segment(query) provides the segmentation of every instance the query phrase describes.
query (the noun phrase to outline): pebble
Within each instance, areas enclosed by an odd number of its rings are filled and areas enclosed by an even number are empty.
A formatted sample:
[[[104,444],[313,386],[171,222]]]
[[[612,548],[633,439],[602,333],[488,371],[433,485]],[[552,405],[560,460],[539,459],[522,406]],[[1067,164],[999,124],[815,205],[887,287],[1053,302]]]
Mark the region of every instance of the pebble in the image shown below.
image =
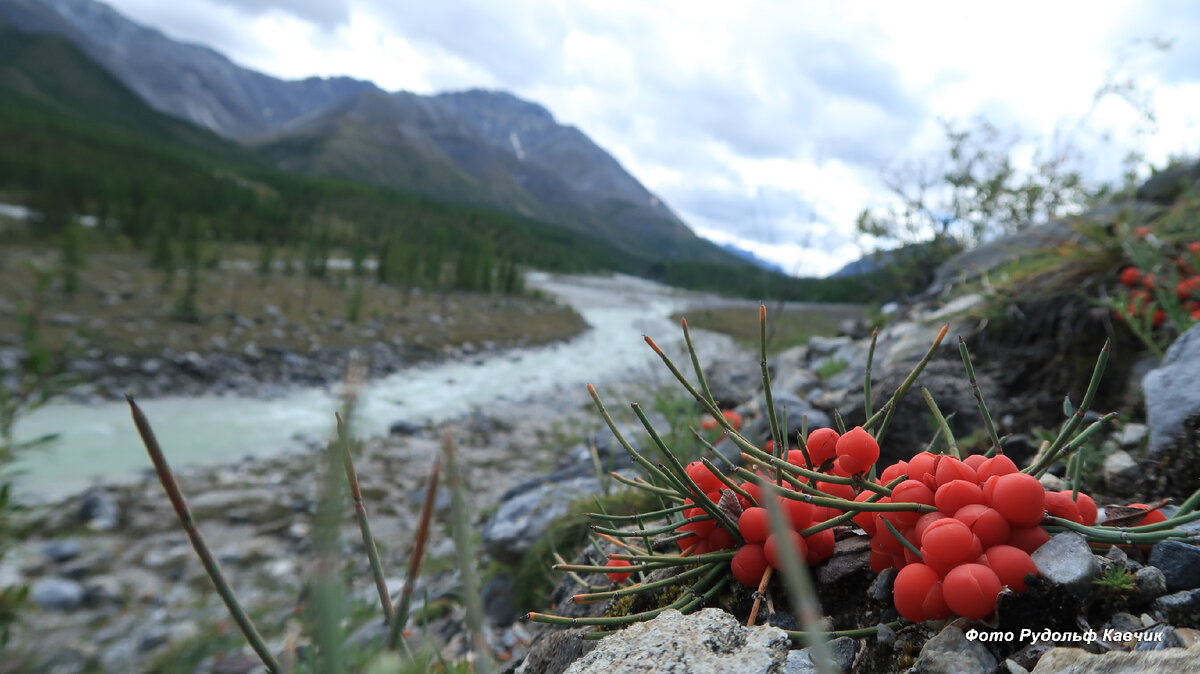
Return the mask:
[[[1077,595],[1084,596],[1091,590],[1091,581],[1100,573],[1100,565],[1083,536],[1074,532],[1066,532],[1056,535],[1032,554],[1033,562],[1038,566],[1039,575],[1054,583],[1064,586]]]
[[[1200,587],[1200,547],[1175,540],[1161,541],[1153,546],[1149,561],[1150,565],[1160,569],[1165,579],[1167,590],[1173,592],[1192,589]]]
[[[991,672],[997,667],[997,661],[981,642],[968,640],[960,628],[952,625],[946,627],[934,637],[928,640],[922,648],[916,664],[916,671],[931,674],[959,674],[965,672]]]
[[[30,591],[30,597],[34,604],[42,608],[58,610],[71,610],[79,608],[82,604],[85,596],[84,587],[79,583],[68,579],[51,577],[37,579],[32,585]]]

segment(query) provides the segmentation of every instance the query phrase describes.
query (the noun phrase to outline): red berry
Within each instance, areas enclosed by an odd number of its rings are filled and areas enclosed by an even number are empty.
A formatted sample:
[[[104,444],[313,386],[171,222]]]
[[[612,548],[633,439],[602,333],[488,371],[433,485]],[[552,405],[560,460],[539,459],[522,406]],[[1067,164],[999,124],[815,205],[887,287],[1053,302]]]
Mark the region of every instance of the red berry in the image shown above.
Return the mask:
[[[731,570],[735,578],[743,585],[748,587],[757,588],[767,567],[767,562],[762,546],[757,544],[746,544],[741,547],[731,560]]]
[[[852,521],[866,532],[868,536],[872,536],[876,534],[874,512],[868,511],[861,511],[852,518]],[[868,490],[864,490],[854,498],[855,502],[863,502],[874,493]],[[886,503],[891,501],[888,497],[881,497],[878,502]]]
[[[774,534],[768,537],[764,546],[764,554],[768,563],[772,567],[777,570],[782,570],[782,559],[779,553],[780,539]],[[806,542],[797,531],[791,530],[783,532],[796,552],[797,558],[802,561],[806,559],[808,552]]]
[[[1045,543],[1050,540],[1050,536],[1046,530],[1040,526],[1035,525],[1033,526],[1012,526],[1010,532],[1007,544],[1020,549],[1031,555]]]
[[[1044,515],[1044,507],[1045,489],[1037,479],[1031,475],[1023,473],[1011,473],[997,478],[992,494],[992,506],[1013,524],[1026,526],[1039,524]]]
[[[1055,492],[1047,492],[1045,495],[1045,506],[1046,510],[1050,515],[1078,523],[1082,523],[1082,517],[1077,503],[1072,499],[1070,490]]]
[[[818,467],[836,456],[836,445],[839,439],[839,434],[831,428],[818,428],[809,433],[806,443],[806,448],[813,463]]]
[[[817,508],[810,503],[804,501],[788,498],[780,497],[779,502],[783,509],[792,528],[796,530],[804,529],[811,525],[816,514]]]
[[[851,474],[862,473],[870,469],[877,460],[880,453],[879,445],[872,435],[860,427],[855,427],[842,436],[837,440],[835,448],[839,463]]]
[[[988,457],[981,454],[972,454],[963,459],[963,462],[976,471],[976,475],[978,475],[978,470],[981,464],[988,460]]]
[[[918,542],[927,527],[938,520],[947,519],[946,515],[940,512],[924,513],[917,521],[914,527],[914,534]]]
[[[899,461],[884,469],[880,475],[878,483],[886,485],[896,478],[905,473],[909,470],[908,463],[904,461]]]
[[[1148,511],[1147,515],[1134,522],[1133,526],[1137,526],[1153,524],[1165,521],[1166,519],[1165,515],[1160,510],[1151,510],[1149,505],[1141,503],[1133,503],[1128,505],[1130,507]]]
[[[722,526],[714,527],[707,540],[710,551],[715,551],[731,549],[735,546],[735,540],[732,534]]]
[[[689,463],[685,468],[685,471],[688,476],[703,492],[707,493],[717,491],[717,492],[725,486],[722,481],[715,475],[701,462],[698,461]]]
[[[628,579],[631,574],[630,572],[608,572],[606,574],[610,581],[618,584],[623,583]],[[606,567],[630,567],[631,563],[626,560],[611,559],[606,563]]]
[[[996,600],[1002,587],[999,576],[987,566],[974,563],[958,565],[947,573],[943,582],[944,598],[949,608],[960,616],[972,619],[981,619],[994,612]]]
[[[747,543],[764,543],[770,530],[769,513],[764,507],[751,507],[745,509],[738,520],[738,527],[741,534]]]
[[[977,476],[975,470],[960,460],[952,456],[942,455],[937,463],[935,474],[937,488],[945,484],[954,480],[964,480],[970,482],[977,482]]]
[[[1120,282],[1127,287],[1136,287],[1142,282],[1142,273],[1135,267],[1130,266],[1123,269],[1120,273]]]
[[[891,499],[892,503],[914,503],[934,506],[935,498],[933,491],[922,482],[915,479],[908,479],[893,488]],[[920,518],[921,512],[890,512],[888,519],[895,524],[906,526],[912,526]]]
[[[1008,539],[1011,528],[1009,522],[997,511],[982,504],[972,504],[965,506],[955,513],[954,518],[966,524],[979,539],[981,544],[985,548],[1005,543]]]
[[[1081,523],[1087,526],[1091,526],[1095,524],[1098,513],[1098,509],[1093,499],[1088,495],[1079,491],[1076,502],[1082,518]]]
[[[923,452],[914,456],[908,463],[908,468],[907,472],[910,479],[919,480],[925,482],[927,476],[933,476],[939,456],[928,452]],[[935,488],[936,484],[930,484],[931,489]]]
[[[1007,456],[1000,454],[987,459],[977,470],[976,481],[981,484],[987,481],[989,477],[1002,475],[1019,472],[1019,470],[1015,463]]]
[[[835,539],[833,529],[826,529],[803,538],[807,548],[806,560],[809,565],[815,565],[829,558],[833,555],[835,544]]]
[[[894,605],[902,617],[913,622],[944,618],[946,615],[939,615],[945,607],[938,573],[927,565],[919,563],[905,565],[897,575],[894,582]]]
[[[975,536],[967,525],[956,519],[948,518],[934,522],[926,527],[920,539],[920,548],[923,559],[929,564],[953,565],[967,558],[972,546]]]
[[[995,572],[1002,583],[1014,591],[1020,593],[1026,590],[1025,576],[1029,574],[1037,575],[1038,570],[1029,553],[1009,545],[998,545],[988,548],[979,559],[979,563],[985,564]]]
[[[894,567],[894,558],[892,555],[871,550],[869,554],[869,563],[873,572],[878,573],[882,573],[885,569]]]
[[[941,485],[935,493],[934,502],[938,510],[948,515],[953,516],[964,506],[972,504],[982,504],[984,499],[981,488],[975,483],[971,481],[956,479]]]

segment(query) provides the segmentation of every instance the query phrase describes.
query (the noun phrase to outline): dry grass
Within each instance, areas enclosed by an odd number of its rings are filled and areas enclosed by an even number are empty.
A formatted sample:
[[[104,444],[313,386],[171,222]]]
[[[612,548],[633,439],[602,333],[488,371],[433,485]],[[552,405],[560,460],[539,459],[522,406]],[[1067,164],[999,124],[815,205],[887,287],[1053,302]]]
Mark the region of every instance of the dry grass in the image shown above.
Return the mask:
[[[323,348],[346,348],[401,339],[407,344],[431,349],[489,342],[499,346],[542,343],[570,337],[586,326],[575,311],[542,298],[493,296],[479,293],[422,293],[349,278],[348,272],[331,270],[325,279],[306,278],[301,272],[286,276],[280,269],[264,277],[254,272],[255,248],[246,246],[223,249],[221,267],[202,270],[198,301],[201,318],[196,324],[172,320],[172,310],[187,285],[186,273],[180,271],[167,289],[162,272],[150,269],[143,254],[125,250],[91,248],[77,295],[64,298],[55,281],[39,301],[35,296],[36,277],[30,263],[51,271],[57,269],[57,251],[21,245],[0,245],[0,344],[20,344],[18,314],[34,305],[41,311],[44,343],[54,350],[72,343],[79,348],[99,348],[109,355],[158,355],[167,347],[177,352],[239,351],[251,342],[260,348],[279,347],[303,353]],[[358,323],[347,320],[355,283],[364,283]]]
[[[774,352],[807,343],[812,336],[832,336],[838,334],[840,322],[849,319],[864,319],[867,315],[867,307],[858,305],[836,304],[790,304],[783,307],[768,306],[767,319],[768,348]],[[685,314],[675,315],[675,320],[686,316],[689,326],[727,334],[742,344],[757,351],[760,341],[760,330],[757,305],[748,304],[744,307],[734,306],[690,310]]]

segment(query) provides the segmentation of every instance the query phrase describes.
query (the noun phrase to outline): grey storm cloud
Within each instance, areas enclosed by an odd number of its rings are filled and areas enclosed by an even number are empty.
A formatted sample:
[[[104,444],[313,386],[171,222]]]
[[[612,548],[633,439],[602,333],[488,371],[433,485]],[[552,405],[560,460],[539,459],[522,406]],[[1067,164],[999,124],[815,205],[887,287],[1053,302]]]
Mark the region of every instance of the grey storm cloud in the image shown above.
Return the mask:
[[[350,14],[350,9],[347,0],[215,0],[220,3],[250,15],[259,15],[275,9],[284,12],[324,28],[333,28],[348,21]]]
[[[502,86],[513,88],[540,83],[551,77],[561,59],[564,40],[568,30],[566,19],[558,8],[527,4],[518,13],[505,3],[473,0],[454,4],[435,2],[375,2],[374,12],[399,33],[419,44],[434,44],[450,53],[491,73]]]

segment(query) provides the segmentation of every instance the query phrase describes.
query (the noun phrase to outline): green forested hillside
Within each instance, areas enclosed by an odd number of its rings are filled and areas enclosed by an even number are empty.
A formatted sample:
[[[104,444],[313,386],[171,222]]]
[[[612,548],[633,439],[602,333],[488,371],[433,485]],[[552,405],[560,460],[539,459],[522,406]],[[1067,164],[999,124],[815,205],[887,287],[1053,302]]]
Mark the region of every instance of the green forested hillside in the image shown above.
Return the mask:
[[[317,252],[338,250],[383,261],[399,277],[434,269],[460,258],[517,263],[553,271],[619,271],[652,277],[672,284],[754,297],[858,302],[894,290],[893,284],[865,279],[796,279],[746,266],[660,260],[652,249],[638,255],[592,234],[486,208],[455,205],[347,181],[306,177],[277,169],[253,151],[155,111],[71,44],[55,37],[33,36],[0,27],[0,201],[23,203],[44,214],[31,228],[33,238],[54,238],[73,215],[91,214],[99,220],[99,233],[149,250],[157,239],[177,239],[185,230],[212,242],[254,242]]]

